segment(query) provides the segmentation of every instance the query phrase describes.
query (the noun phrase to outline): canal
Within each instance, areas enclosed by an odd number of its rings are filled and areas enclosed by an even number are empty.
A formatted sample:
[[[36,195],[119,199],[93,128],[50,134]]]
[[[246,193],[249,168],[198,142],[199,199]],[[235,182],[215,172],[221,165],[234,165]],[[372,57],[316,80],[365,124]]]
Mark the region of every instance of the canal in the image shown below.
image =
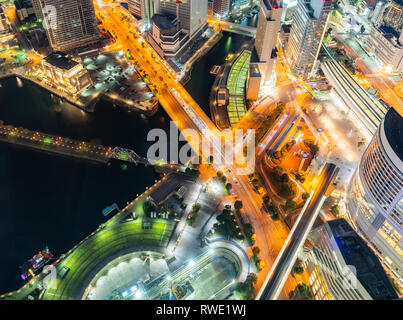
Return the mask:
[[[234,53],[246,42],[251,40],[251,38],[246,36],[225,32],[223,32],[223,37],[205,56],[194,64],[191,74],[191,80],[184,85],[187,90],[206,113],[210,116],[209,99],[210,91],[215,79],[215,75],[210,75],[210,70],[216,65],[221,65],[225,63],[225,59],[228,53]]]
[[[143,192],[146,186],[150,186],[158,177],[153,168],[126,164],[115,161],[109,166],[24,149],[20,147],[0,144],[0,294],[20,287],[24,282],[20,279],[19,266],[46,246],[58,257],[67,251],[108,219],[101,215],[102,209],[115,202],[122,208],[138,194]],[[158,127],[168,132],[170,119],[162,108],[152,117],[122,111],[103,101],[98,104],[94,113],[86,113],[71,105],[62,103],[44,90],[28,82],[19,85],[15,78],[0,81],[0,119],[6,124],[24,127],[29,129],[112,146],[126,147],[134,150],[140,155],[146,155],[151,142],[146,142],[148,131]],[[225,33],[222,39],[209,53],[196,63],[186,88],[209,115],[208,98],[214,78],[209,72],[213,65],[224,63],[225,56],[230,52],[234,52],[249,38],[239,35]]]

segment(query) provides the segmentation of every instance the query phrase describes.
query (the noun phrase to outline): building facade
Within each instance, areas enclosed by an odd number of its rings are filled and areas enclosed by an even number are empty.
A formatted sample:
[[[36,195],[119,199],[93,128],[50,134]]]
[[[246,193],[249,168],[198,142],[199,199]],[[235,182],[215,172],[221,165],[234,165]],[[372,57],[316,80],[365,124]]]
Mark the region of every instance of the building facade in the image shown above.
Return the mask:
[[[92,81],[89,73],[81,62],[80,58],[73,58],[62,52],[54,52],[42,60],[42,65],[44,72],[44,79],[48,85],[52,86],[71,94],[76,94],[92,85]]]
[[[313,248],[307,257],[306,264],[309,275],[309,279],[311,291],[315,300],[383,300],[398,299],[397,295],[381,264],[376,256],[361,237],[355,232],[345,219],[330,220],[313,233],[316,233]]]
[[[293,17],[293,21],[288,42],[285,51],[287,59],[294,73],[298,76],[302,76],[306,78],[312,77],[321,45],[323,37],[326,31],[330,14],[333,7],[333,0],[298,0],[297,8],[294,12]]]
[[[383,23],[387,26],[393,28],[396,32],[400,33],[402,31],[403,27],[403,5],[402,1],[391,1],[387,7],[384,14],[383,19]]]
[[[229,14],[231,1],[229,0],[214,0],[213,3],[213,12],[214,16],[218,17],[218,18],[227,16]]]
[[[200,34],[207,24],[207,14],[208,0],[158,0],[157,8],[157,12],[162,15],[169,14],[177,16],[179,25],[180,28],[188,32],[190,38],[192,38],[198,34]]]
[[[264,81],[269,79],[272,74],[277,56],[276,45],[277,40],[280,29],[280,25],[282,13],[282,7],[280,1],[274,0],[261,0],[261,7],[259,15],[255,41],[255,48],[259,61],[259,65]]]
[[[369,54],[375,56],[384,66],[388,66],[393,70],[399,72],[403,72],[403,45],[399,41],[394,33],[389,33],[384,29],[386,28],[373,26],[372,25],[370,33],[365,43],[366,48]]]
[[[379,26],[382,22],[384,13],[387,6],[387,4],[386,3],[382,1],[379,1],[377,2],[371,17],[371,22],[375,25]]]
[[[92,45],[98,42],[99,38],[93,3],[93,0],[33,0],[33,7],[38,18],[46,19],[46,12],[47,6],[53,6],[56,10],[56,15],[55,20],[56,24],[54,28],[48,28],[46,31],[49,42],[54,51],[68,51],[87,46]]]
[[[8,23],[7,18],[5,15],[2,7],[0,3],[0,34],[5,34],[9,33],[11,29]]]
[[[32,3],[32,0],[14,0],[14,7],[15,5],[17,15],[20,21],[23,22],[30,17],[35,16],[35,14]]]
[[[151,31],[151,35],[148,39],[150,43],[160,56],[164,58],[176,57],[189,39],[188,34],[179,29],[176,24],[176,17],[172,15],[165,15],[155,14],[151,20],[152,26]]]
[[[363,155],[358,168],[348,188],[347,197],[347,212],[354,227],[363,235],[379,257],[381,261],[399,282],[403,287],[403,144],[403,120],[400,114],[391,107]]]
[[[157,0],[128,0],[128,8],[130,13],[141,19],[150,19],[157,11]]]

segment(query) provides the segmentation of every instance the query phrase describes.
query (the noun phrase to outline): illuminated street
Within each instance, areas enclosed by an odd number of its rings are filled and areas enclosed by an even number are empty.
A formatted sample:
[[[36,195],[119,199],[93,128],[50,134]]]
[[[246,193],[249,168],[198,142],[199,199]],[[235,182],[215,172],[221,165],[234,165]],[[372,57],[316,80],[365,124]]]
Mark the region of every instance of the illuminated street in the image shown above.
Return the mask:
[[[4,108],[0,122],[0,199],[4,205],[0,243],[12,259],[0,274],[8,283],[0,287],[0,300],[127,300],[135,306],[141,300],[256,300],[290,300],[338,300],[397,300],[403,296],[403,171],[403,6],[400,0],[374,1],[185,0],[31,0],[0,1],[0,99]],[[199,310],[179,306],[169,309],[164,303],[157,315],[189,316]],[[71,233],[71,238],[53,240],[58,229]],[[39,165],[41,157],[51,163],[48,170]],[[22,226],[38,231],[35,236],[23,230]],[[224,304],[229,317],[238,313]],[[49,186],[53,177],[59,186]]]

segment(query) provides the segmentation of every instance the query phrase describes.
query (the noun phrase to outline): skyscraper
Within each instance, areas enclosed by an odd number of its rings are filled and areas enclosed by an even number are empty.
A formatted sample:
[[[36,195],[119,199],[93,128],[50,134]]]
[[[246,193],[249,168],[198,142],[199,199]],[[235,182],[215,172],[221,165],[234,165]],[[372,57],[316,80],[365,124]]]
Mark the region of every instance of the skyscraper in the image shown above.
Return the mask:
[[[307,258],[307,270],[310,276],[309,279],[311,290],[315,300],[389,300],[398,298],[396,293],[382,266],[376,256],[366,244],[364,240],[355,232],[345,219],[338,219],[329,221],[317,230],[311,232],[315,234],[314,246]]]
[[[54,51],[67,51],[93,44],[99,40],[96,20],[94,11],[93,0],[33,0],[33,5],[38,18],[46,19],[46,13],[47,6],[53,6],[56,10],[56,15],[55,20],[56,24],[55,28],[48,28],[46,31],[49,41]]]
[[[377,1],[375,8],[371,17],[371,22],[376,25],[378,26],[382,23],[385,10],[387,6],[386,2],[380,1],[378,3]]]
[[[306,78],[311,76],[318,56],[324,34],[326,32],[329,16],[333,6],[332,0],[298,0],[298,4],[293,16],[293,22],[285,52],[286,53],[286,57],[293,71],[297,76],[301,75]]]
[[[3,11],[2,5],[0,3],[0,34],[7,33],[11,30],[6,17]]]
[[[255,46],[259,62],[259,66],[265,80],[267,80],[271,76],[276,58],[276,43],[280,28],[280,23],[282,12],[280,1],[274,0],[262,0],[257,29],[255,42]]]
[[[150,19],[155,14],[157,10],[156,5],[156,1],[158,0],[128,0],[128,5],[129,11],[137,17],[141,18],[142,19]]]
[[[207,14],[208,0],[157,0],[157,10],[159,14],[171,14],[176,16],[178,14],[178,19],[180,28],[187,31],[189,34],[190,38],[192,38],[199,33],[205,28],[206,24]]]
[[[213,11],[214,15],[217,15],[221,17],[229,13],[231,1],[229,0],[214,0],[213,3]]]
[[[358,169],[350,183],[347,194],[347,211],[353,225],[369,242],[384,264],[403,285],[403,144],[403,118],[398,112],[390,108],[362,157]]]

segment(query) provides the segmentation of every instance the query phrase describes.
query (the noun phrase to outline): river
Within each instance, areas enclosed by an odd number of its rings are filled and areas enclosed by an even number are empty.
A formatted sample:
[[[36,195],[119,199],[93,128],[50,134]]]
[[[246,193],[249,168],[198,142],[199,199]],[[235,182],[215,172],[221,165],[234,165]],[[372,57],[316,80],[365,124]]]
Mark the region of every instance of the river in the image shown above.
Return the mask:
[[[109,166],[92,163],[86,161],[42,153],[0,143],[0,294],[20,287],[24,283],[20,278],[19,266],[46,246],[57,256],[67,251],[108,219],[101,214],[102,209],[115,202],[122,207],[154,182],[159,177],[151,167],[137,166],[114,161]],[[99,102],[94,113],[86,113],[75,107],[68,104],[61,103],[46,91],[28,82],[24,82],[21,88],[15,79],[1,80],[0,97],[0,119],[6,124],[87,141],[95,142],[108,146],[118,146],[133,149],[140,155],[146,155],[151,142],[146,141],[148,131],[154,128],[168,130],[170,119],[162,108],[153,116],[148,118],[136,113],[129,114],[113,107],[109,102]],[[208,98],[214,78],[209,72],[213,65],[224,63],[225,56],[230,52],[235,52],[248,38],[242,36],[225,33],[222,39],[209,53],[196,63],[192,71],[191,78],[185,87],[205,111],[209,115]]]

